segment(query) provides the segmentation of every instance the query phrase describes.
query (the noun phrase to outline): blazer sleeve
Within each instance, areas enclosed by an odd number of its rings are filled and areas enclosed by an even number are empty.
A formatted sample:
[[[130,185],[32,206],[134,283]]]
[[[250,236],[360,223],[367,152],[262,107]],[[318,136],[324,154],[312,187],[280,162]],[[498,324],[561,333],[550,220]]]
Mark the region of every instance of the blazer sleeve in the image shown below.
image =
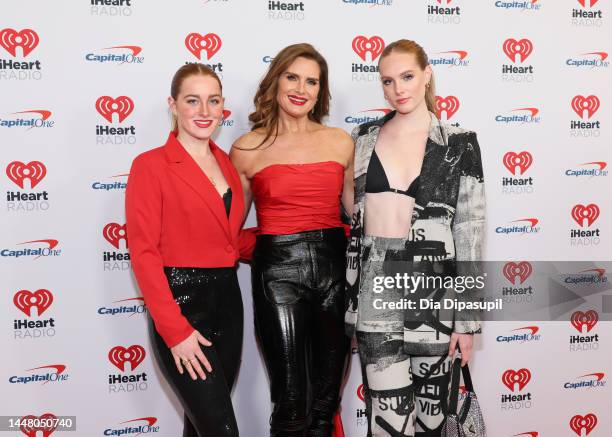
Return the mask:
[[[163,270],[163,260],[159,249],[162,226],[162,208],[163,202],[160,182],[150,165],[142,156],[136,158],[132,165],[126,191],[126,221],[132,267],[147,308],[153,320],[157,331],[169,348],[174,346],[188,337],[195,330],[182,314],[179,305],[175,302],[166,277]]]
[[[250,227],[252,228],[241,229],[238,240],[239,244],[239,252],[240,260],[246,262],[251,262],[254,249],[256,241],[256,236],[259,231],[259,227]]]
[[[484,179],[480,149],[475,132],[468,132],[466,140],[466,148],[460,161],[460,177],[458,197],[452,231],[455,245],[458,276],[473,277],[482,275],[482,268],[485,228],[485,202]],[[454,333],[476,333],[480,331],[481,323],[481,313],[476,310],[455,311]],[[480,301],[483,290],[472,288],[457,294],[457,299],[469,302]]]

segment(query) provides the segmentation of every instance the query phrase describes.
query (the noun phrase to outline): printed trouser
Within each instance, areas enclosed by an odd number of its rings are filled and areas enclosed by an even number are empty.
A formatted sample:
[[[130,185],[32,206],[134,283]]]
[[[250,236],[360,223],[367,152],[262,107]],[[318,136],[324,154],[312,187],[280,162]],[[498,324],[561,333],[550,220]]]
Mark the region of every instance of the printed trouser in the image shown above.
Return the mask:
[[[445,402],[448,392],[450,379],[451,359],[447,356],[440,367],[425,379],[430,368],[441,360],[441,356],[416,356],[405,353],[402,333],[379,333],[357,332],[357,338],[362,370],[368,427],[367,437],[440,437],[444,417]]]

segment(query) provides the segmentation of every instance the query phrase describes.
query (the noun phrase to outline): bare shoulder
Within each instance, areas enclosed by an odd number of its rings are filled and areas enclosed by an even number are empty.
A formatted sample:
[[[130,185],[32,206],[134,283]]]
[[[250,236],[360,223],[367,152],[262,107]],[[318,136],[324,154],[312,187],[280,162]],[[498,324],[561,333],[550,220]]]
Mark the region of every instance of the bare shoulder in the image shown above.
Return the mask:
[[[327,127],[326,133],[329,137],[330,143],[335,147],[342,153],[348,155],[354,153],[354,143],[350,135],[344,130],[340,128],[334,127]]]
[[[251,165],[258,152],[259,147],[265,136],[262,132],[252,131],[241,136],[233,143],[229,153],[230,158],[235,167],[240,171],[248,169]]]

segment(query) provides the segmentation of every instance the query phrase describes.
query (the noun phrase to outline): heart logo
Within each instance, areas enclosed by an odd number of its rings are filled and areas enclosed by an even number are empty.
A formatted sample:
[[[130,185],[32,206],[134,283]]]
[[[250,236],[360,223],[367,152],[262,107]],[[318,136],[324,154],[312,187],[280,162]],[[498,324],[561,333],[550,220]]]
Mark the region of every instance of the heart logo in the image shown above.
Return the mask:
[[[24,58],[28,56],[37,46],[39,42],[39,38],[36,32],[31,29],[24,29],[19,32],[11,28],[7,28],[0,31],[0,45],[14,57],[16,56],[16,48],[21,46]]]
[[[103,235],[106,240],[112,245],[119,250],[119,243],[123,238],[128,248],[127,230],[126,225],[120,225],[117,223],[108,223],[103,229]]]
[[[531,275],[532,271],[532,266],[529,262],[523,261],[518,263],[510,262],[506,263],[503,268],[503,275],[514,285],[516,285],[516,279],[519,278],[521,284]]]
[[[361,35],[357,35],[352,41],[352,49],[365,63],[366,59],[366,53],[370,53],[372,62],[380,55],[383,50],[385,46],[385,42],[381,37],[377,36],[373,36],[369,38]]]
[[[516,58],[518,57],[520,63],[524,62],[529,56],[533,50],[533,45],[531,41],[527,39],[516,40],[511,38],[508,39],[503,42],[503,50],[506,55],[512,62],[516,62]]]
[[[207,59],[211,59],[220,49],[222,45],[222,40],[217,34],[211,33],[204,35],[197,33],[190,33],[185,39],[185,46],[197,59],[201,59],[201,53],[203,49],[206,53]]]
[[[118,114],[119,119],[119,123],[123,122],[132,112],[134,109],[134,102],[129,96],[120,96],[114,99],[109,96],[101,96],[96,101],[95,105],[97,112],[105,118],[109,123],[113,123],[113,114]]]
[[[33,189],[45,176],[47,172],[45,165],[41,162],[37,161],[32,161],[26,164],[19,161],[14,161],[9,163],[6,169],[6,173],[9,179],[19,186],[20,188],[24,189],[24,183],[25,179],[29,179],[31,189]]]
[[[586,219],[587,223],[587,227],[589,227],[596,221],[600,214],[600,208],[595,204],[584,205],[578,204],[572,208],[571,215],[578,225],[582,227],[584,226],[584,220]]]
[[[570,421],[570,427],[578,436],[582,436],[582,429],[586,430],[587,437],[593,429],[594,429],[598,422],[597,415],[590,413],[584,416],[578,415],[573,416]]]
[[[437,95],[435,98],[435,107],[438,118],[441,118],[441,113],[446,111],[446,116],[447,120],[453,117],[453,116],[458,110],[460,106],[460,103],[457,97],[453,96],[442,97]]]
[[[583,328],[586,327],[586,333],[590,332],[597,323],[599,318],[597,312],[593,310],[590,310],[585,312],[577,311],[573,313],[570,320],[572,325],[578,332],[583,333]]]
[[[145,349],[139,345],[132,345],[127,348],[120,346],[116,346],[109,351],[108,356],[109,361],[121,371],[125,371],[125,363],[130,363],[132,372],[134,371],[146,356]]]
[[[50,307],[54,300],[53,295],[49,290],[44,289],[40,289],[33,292],[26,290],[19,290],[14,296],[13,301],[16,307],[29,317],[31,316],[31,310],[33,307],[37,308],[37,313],[39,317]]]
[[[503,163],[506,168],[514,175],[520,175],[524,174],[526,170],[530,167],[533,161],[533,157],[528,151],[523,151],[518,154],[514,152],[508,152],[504,155],[503,159]],[[517,172],[517,166],[520,171]]]
[[[523,368],[517,371],[509,369],[504,372],[502,376],[502,381],[505,386],[509,389],[514,392],[515,384],[518,384],[518,391],[522,391],[524,387],[528,384],[531,379],[531,373],[527,368]]]

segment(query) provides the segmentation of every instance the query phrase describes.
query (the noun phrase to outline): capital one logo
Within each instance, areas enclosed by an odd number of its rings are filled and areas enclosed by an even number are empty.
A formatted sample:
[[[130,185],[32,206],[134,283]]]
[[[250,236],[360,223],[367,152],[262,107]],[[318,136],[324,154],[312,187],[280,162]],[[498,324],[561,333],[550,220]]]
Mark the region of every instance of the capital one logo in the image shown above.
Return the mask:
[[[518,278],[520,284],[523,284],[527,278],[531,275],[532,271],[532,266],[529,262],[523,261],[518,263],[510,262],[506,263],[503,268],[503,275],[507,278],[509,282],[515,285]]]
[[[19,32],[10,28],[0,30],[0,45],[9,53],[14,57],[17,57],[16,48],[21,46],[23,57],[27,57],[37,46],[39,42],[39,38],[37,33],[31,29],[24,29]]]
[[[125,371],[125,364],[129,363],[133,372],[147,355],[143,346],[137,345],[133,345],[126,348],[121,346],[117,346],[111,349],[108,354],[108,358],[111,363],[121,371]]]
[[[589,227],[596,221],[600,214],[600,208],[595,204],[584,205],[578,204],[572,208],[571,213],[572,218],[574,219],[579,226],[583,227],[585,226],[584,222],[586,219],[586,226]]]
[[[531,379],[531,373],[527,368],[523,368],[517,371],[510,369],[506,370],[503,374],[501,379],[503,384],[509,389],[513,392],[515,391],[515,385],[518,384],[518,391],[522,391]]]
[[[366,59],[366,53],[370,53],[372,62],[382,53],[385,46],[385,42],[381,37],[377,36],[373,36],[369,38],[362,35],[357,35],[352,41],[352,49],[365,63]]]
[[[41,162],[37,161],[32,161],[26,164],[19,161],[14,161],[9,163],[6,169],[6,173],[9,179],[21,188],[24,189],[24,182],[27,178],[30,182],[30,187],[33,189],[45,176],[47,172],[45,165]]]
[[[585,110],[587,113],[585,118],[589,119],[596,113],[600,106],[600,101],[598,97],[594,95],[590,95],[586,97],[581,95],[576,95],[571,102],[571,106],[574,111],[581,118],[585,119],[584,112]]]
[[[593,429],[594,429],[598,422],[597,416],[593,413],[589,413],[584,416],[578,415],[573,416],[570,420],[569,425],[572,430],[579,436],[582,436],[582,431],[585,430],[587,437]]]
[[[126,225],[121,225],[114,223],[108,223],[103,229],[103,235],[106,240],[112,245],[116,248],[119,249],[120,240],[124,239],[126,247],[128,247],[127,232]]]
[[[599,319],[597,312],[593,310],[589,310],[585,312],[579,311],[574,312],[571,317],[570,321],[572,325],[578,332],[583,333],[585,327],[587,333],[590,332],[597,323]]]
[[[514,175],[520,174],[520,175],[524,174],[531,165],[533,161],[533,157],[528,151],[523,151],[518,154],[514,152],[508,152],[504,155],[503,159],[503,163],[506,168]]]
[[[531,41],[527,39],[516,40],[512,38],[508,38],[510,39],[505,40],[502,47],[504,52],[509,59],[514,63],[518,57],[519,62],[522,63],[529,57],[533,50],[533,45]]]
[[[21,418],[22,425],[20,427],[21,432],[28,437],[36,437],[38,436],[47,437],[54,433],[57,426],[57,416],[51,413],[46,413],[40,416],[29,415]],[[29,426],[28,422],[34,424],[39,423],[39,426]]]
[[[441,118],[441,113],[446,111],[446,116],[447,120],[453,117],[453,116],[458,110],[460,106],[460,103],[458,98],[454,96],[440,97],[442,96],[435,96],[435,108],[438,118]]]
[[[54,300],[53,295],[49,290],[44,289],[40,289],[33,292],[26,290],[21,290],[16,293],[13,298],[13,301],[16,307],[29,317],[31,316],[31,309],[36,307],[38,316],[40,316],[50,307]]]
[[[578,0],[578,1],[583,8],[589,7],[593,7],[599,0]]]
[[[113,123],[113,114],[118,114],[119,123],[123,122],[132,112],[134,109],[134,102],[129,96],[120,96],[114,99],[109,96],[101,96],[96,101],[95,106],[98,113],[110,123]]]
[[[209,33],[205,35],[202,35],[198,33],[189,33],[185,39],[185,46],[197,59],[201,59],[201,52],[205,51],[207,60],[211,59],[220,49],[222,45],[222,40],[216,33]]]

